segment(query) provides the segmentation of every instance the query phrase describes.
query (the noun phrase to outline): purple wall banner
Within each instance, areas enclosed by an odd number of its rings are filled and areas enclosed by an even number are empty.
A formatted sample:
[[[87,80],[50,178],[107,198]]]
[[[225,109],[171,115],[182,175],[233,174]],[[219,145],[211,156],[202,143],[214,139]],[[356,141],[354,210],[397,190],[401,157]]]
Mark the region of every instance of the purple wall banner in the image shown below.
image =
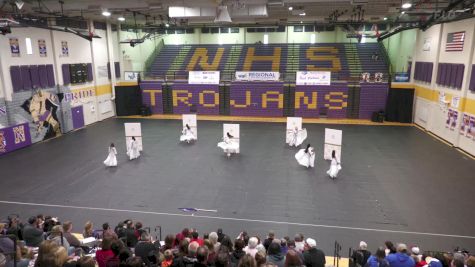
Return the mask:
[[[142,94],[142,103],[150,108],[152,114],[163,114],[163,98],[162,83],[159,81],[153,81],[149,82],[145,81],[140,83],[140,86]]]
[[[380,84],[372,83],[361,83],[359,114],[359,119],[370,119],[373,112],[385,111],[388,92],[388,84],[384,83],[378,83]]]
[[[2,155],[27,146],[31,145],[31,138],[28,123],[25,123],[17,125],[0,129],[0,155]]]
[[[259,83],[245,83],[235,82],[231,84],[230,91],[230,114],[234,116],[265,116],[282,117],[284,104],[283,83],[279,83],[271,82],[267,83],[263,82]]]
[[[193,113],[209,115],[219,115],[219,85],[215,84],[207,85],[209,84],[198,84],[178,83],[174,83],[171,88],[172,92],[172,98],[173,114],[182,114]]]
[[[329,118],[346,118],[348,102],[348,87],[346,83],[337,84],[333,84],[328,86],[322,85],[299,85],[295,87],[295,116],[306,117],[312,117],[314,118],[319,117],[320,112],[326,113]]]

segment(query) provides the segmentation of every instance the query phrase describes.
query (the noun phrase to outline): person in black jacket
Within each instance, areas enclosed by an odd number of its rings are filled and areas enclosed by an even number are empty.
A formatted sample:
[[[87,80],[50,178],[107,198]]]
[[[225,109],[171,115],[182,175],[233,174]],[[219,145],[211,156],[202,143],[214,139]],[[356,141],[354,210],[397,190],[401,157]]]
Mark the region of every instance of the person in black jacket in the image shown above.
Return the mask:
[[[232,267],[236,267],[238,264],[241,258],[246,254],[243,250],[243,249],[245,246],[245,245],[244,241],[240,239],[236,239],[234,245],[234,250],[230,255],[230,259],[231,265]]]
[[[138,242],[135,247],[135,256],[140,257],[146,266],[155,266],[157,262],[158,254],[159,256],[159,251],[152,242],[151,239],[149,232],[143,231],[141,235],[141,239]]]
[[[198,248],[196,256],[197,261],[194,263],[194,267],[207,267],[208,249],[205,247],[202,246]]]
[[[367,250],[367,246],[366,242],[360,240],[359,249],[354,251],[351,257],[356,266],[364,266],[367,262],[370,256],[371,256],[371,252]]]
[[[266,250],[267,251],[269,247],[269,246],[272,242],[274,240],[275,234],[273,231],[269,231],[268,236],[264,241],[263,244]]]
[[[304,265],[308,267],[324,267],[326,262],[325,257],[325,255],[323,251],[316,248],[316,243],[315,239],[307,238],[305,244],[305,250],[303,254],[304,260]]]
[[[38,228],[38,220],[36,216],[31,216],[28,221],[28,224],[24,226],[22,234],[24,240],[27,246],[36,247],[38,247],[40,244],[44,239],[44,234],[42,230]]]

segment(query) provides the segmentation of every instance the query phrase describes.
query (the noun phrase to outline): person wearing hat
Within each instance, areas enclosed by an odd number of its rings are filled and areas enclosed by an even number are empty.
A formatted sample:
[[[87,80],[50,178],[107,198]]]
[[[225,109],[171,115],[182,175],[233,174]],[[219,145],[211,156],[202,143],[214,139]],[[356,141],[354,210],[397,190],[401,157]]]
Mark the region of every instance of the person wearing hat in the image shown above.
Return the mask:
[[[316,248],[316,242],[315,240],[311,238],[307,238],[305,242],[305,250],[303,254],[304,261],[304,265],[308,267],[324,267],[326,262],[325,257],[325,255],[323,251]]]
[[[386,259],[389,263],[390,267],[415,267],[415,263],[412,257],[407,254],[407,246],[401,243],[397,245],[397,253],[393,254],[389,254],[386,258]]]

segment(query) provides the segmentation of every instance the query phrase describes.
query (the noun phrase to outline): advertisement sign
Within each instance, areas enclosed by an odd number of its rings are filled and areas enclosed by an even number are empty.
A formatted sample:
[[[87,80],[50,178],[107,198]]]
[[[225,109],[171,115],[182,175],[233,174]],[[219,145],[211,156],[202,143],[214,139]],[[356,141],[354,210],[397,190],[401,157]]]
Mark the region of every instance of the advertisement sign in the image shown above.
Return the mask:
[[[296,85],[330,85],[331,83],[331,72],[325,71],[298,71],[296,75]]]
[[[280,77],[280,73],[278,72],[255,72],[237,71],[235,75],[236,81],[278,81]]]
[[[218,71],[189,71],[188,83],[191,84],[219,84],[220,80],[220,72]]]
[[[0,129],[0,155],[19,149],[23,147],[31,145],[31,140],[29,127],[27,123],[17,125]]]

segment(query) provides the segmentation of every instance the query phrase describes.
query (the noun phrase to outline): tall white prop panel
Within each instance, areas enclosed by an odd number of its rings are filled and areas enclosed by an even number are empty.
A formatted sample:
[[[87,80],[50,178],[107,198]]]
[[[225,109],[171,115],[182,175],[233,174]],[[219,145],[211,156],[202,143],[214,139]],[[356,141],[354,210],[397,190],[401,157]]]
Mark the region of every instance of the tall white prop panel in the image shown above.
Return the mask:
[[[196,140],[198,136],[197,133],[197,118],[196,114],[183,114],[182,116],[182,120],[183,128],[185,128],[187,124],[191,129],[191,130],[196,138]]]
[[[232,140],[238,144],[239,146],[236,152],[236,153],[240,153],[240,129],[239,124],[223,124],[223,138],[228,135],[226,134],[228,133],[232,136],[233,136]]]
[[[126,146],[128,147],[132,139],[134,136],[138,144],[139,150],[139,151],[143,151],[142,139],[141,124],[142,123],[124,123],[125,131],[126,142]]]
[[[332,151],[335,150],[337,161],[341,163],[341,156],[342,148],[341,150],[342,142],[342,130],[333,129],[325,128],[325,134],[324,155],[324,159],[327,160],[331,160],[332,156]]]

